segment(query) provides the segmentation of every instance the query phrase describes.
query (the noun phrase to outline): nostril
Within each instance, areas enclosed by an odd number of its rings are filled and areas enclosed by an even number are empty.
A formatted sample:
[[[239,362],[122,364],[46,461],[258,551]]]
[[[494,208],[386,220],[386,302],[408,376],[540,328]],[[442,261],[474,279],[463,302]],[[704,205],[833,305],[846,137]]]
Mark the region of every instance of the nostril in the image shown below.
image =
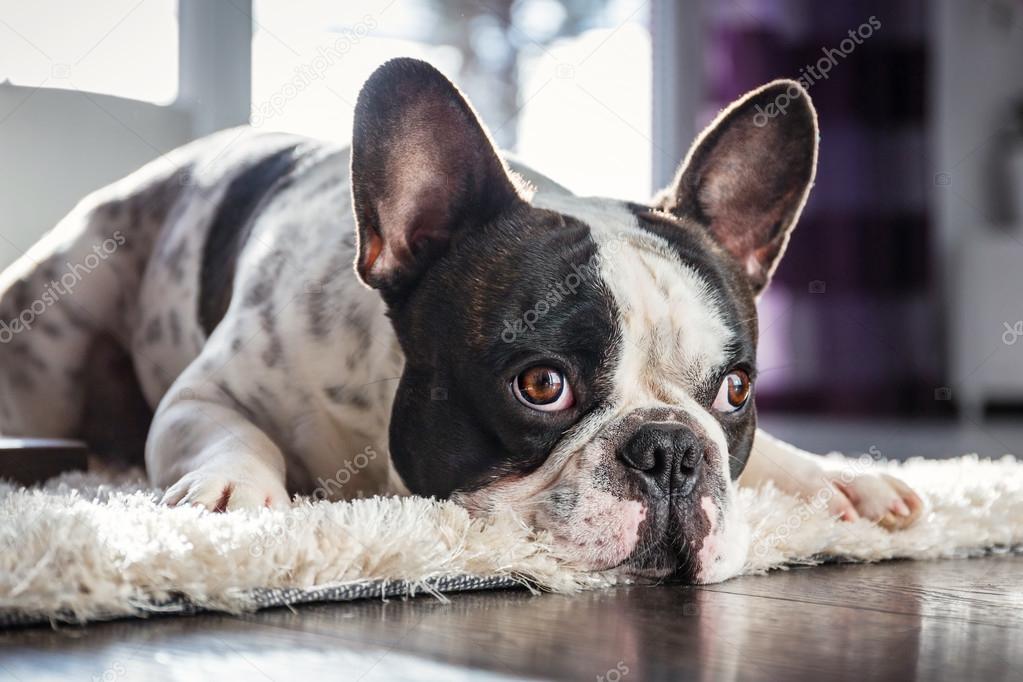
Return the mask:
[[[677,457],[678,465],[681,471],[687,471],[691,472],[697,469],[702,459],[702,450],[694,445],[687,445],[682,448]]]
[[[694,475],[698,472],[702,459],[702,450],[695,447],[688,447],[679,453],[675,460],[677,472],[681,477],[689,477]]]
[[[650,471],[655,468],[658,460],[658,456],[654,449],[631,444],[621,451],[620,456],[624,463],[631,468],[641,471],[646,472]]]
[[[647,472],[659,474],[665,470],[666,466],[670,466],[672,456],[670,448],[663,446],[655,446],[652,450],[651,454],[647,462],[648,465]]]
[[[680,442],[678,438],[679,429],[673,425],[668,427],[662,424],[647,424],[640,428],[620,451],[620,459],[628,466],[645,474],[659,477],[665,475],[671,476],[673,471],[677,470],[680,464],[681,454]]]

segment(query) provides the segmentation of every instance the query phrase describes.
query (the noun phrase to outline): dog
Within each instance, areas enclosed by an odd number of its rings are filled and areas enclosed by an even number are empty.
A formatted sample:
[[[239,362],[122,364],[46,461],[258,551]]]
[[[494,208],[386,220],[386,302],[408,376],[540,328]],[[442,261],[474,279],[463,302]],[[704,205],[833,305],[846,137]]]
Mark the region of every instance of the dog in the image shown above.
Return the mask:
[[[559,555],[580,568],[710,583],[736,572],[747,550],[733,485],[766,485],[825,502],[832,514],[902,528],[918,520],[923,501],[899,479],[871,472],[850,475],[757,429],[755,404],[757,325],[755,301],[768,284],[811,189],[817,160],[818,120],[808,95],[795,81],[773,81],[732,104],[698,137],[672,184],[646,205],[578,196],[498,150],[469,103],[451,82],[425,62],[396,58],[373,72],[358,96],[351,149],[286,134],[233,129],[196,142],[91,195],[1,277],[0,293],[0,433],[11,435],[79,437],[102,455],[144,449],[147,472],[168,505],[199,505],[215,512],[287,505],[296,492],[332,499],[374,494],[416,494],[454,500],[476,515],[512,513],[548,536]]]

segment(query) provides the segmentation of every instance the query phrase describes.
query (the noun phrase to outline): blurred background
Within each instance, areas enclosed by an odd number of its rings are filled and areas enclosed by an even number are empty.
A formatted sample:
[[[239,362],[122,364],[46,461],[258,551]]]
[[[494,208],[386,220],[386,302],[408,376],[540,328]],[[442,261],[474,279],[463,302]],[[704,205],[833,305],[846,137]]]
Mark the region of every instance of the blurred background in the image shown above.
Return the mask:
[[[1023,6],[1019,0],[901,0],[823,3],[806,0],[304,0],[92,0],[88,3],[0,1],[0,266],[19,256],[84,194],[195,138],[239,123],[347,141],[358,87],[387,58],[403,55],[429,59],[467,92],[499,143],[576,192],[643,201],[668,181],[695,135],[729,100],[773,77],[801,79],[819,108],[822,143],[817,185],[773,285],[761,302],[759,409],[778,434],[815,449],[880,449],[884,455],[1023,452],[1023,305]]]

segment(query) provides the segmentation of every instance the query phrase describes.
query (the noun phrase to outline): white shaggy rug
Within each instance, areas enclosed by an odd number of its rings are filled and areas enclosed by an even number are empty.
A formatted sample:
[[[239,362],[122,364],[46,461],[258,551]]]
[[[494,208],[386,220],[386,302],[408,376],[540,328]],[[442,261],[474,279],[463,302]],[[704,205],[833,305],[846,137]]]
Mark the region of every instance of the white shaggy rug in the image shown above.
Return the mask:
[[[0,483],[0,625],[53,621],[79,621],[207,609],[237,612],[297,603],[516,586],[560,592],[607,586],[620,580],[613,575],[575,572],[558,562],[544,540],[511,518],[475,521],[454,504],[418,498],[376,498],[343,503],[303,502],[288,510],[210,514],[194,508],[166,508],[155,504],[160,494],[136,478],[109,479],[95,474],[67,474],[38,489],[26,489]],[[741,491],[739,498],[751,530],[749,556],[741,573],[759,573],[789,565],[818,563],[825,560],[872,561],[895,558],[924,559],[971,556],[992,551],[1017,551],[1023,544],[1023,463],[1009,456],[993,461],[967,456],[943,461],[913,460],[901,465],[877,463],[869,459],[845,461],[850,468],[882,467],[903,477],[926,499],[928,510],[913,528],[892,534],[863,520],[848,524],[830,519],[822,506],[806,503],[769,488]]]

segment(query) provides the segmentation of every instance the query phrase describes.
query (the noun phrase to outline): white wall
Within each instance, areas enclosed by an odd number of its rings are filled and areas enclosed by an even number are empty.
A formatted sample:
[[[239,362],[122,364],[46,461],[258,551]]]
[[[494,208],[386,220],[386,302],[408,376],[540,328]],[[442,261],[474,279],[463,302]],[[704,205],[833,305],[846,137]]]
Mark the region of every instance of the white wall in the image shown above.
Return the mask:
[[[6,266],[25,251],[89,192],[122,177],[150,160],[190,139],[192,133],[190,115],[182,110],[108,96],[65,90],[27,88],[0,84],[0,116],[7,115],[0,125],[0,267]]]
[[[206,0],[179,0],[179,99],[171,106],[162,106],[129,99],[72,90],[23,87],[0,82],[0,269],[15,260],[72,208],[84,195],[124,176],[152,160],[201,135],[249,121],[250,99],[252,21],[250,0],[211,3]]]
[[[923,180],[933,198],[940,239],[940,258],[950,306],[949,327],[953,396],[963,406],[965,419],[978,419],[983,400],[1023,400],[1023,337],[1011,346],[1003,342],[1004,324],[1023,320],[1023,215],[1009,225],[998,219],[992,191],[991,161],[1001,152],[1005,142],[996,134],[1011,101],[1023,97],[1023,7],[1016,3],[981,3],[941,0],[934,6],[933,78],[932,83],[934,126],[932,174]],[[1023,177],[1018,177],[1013,192],[1018,200],[1023,192]]]

